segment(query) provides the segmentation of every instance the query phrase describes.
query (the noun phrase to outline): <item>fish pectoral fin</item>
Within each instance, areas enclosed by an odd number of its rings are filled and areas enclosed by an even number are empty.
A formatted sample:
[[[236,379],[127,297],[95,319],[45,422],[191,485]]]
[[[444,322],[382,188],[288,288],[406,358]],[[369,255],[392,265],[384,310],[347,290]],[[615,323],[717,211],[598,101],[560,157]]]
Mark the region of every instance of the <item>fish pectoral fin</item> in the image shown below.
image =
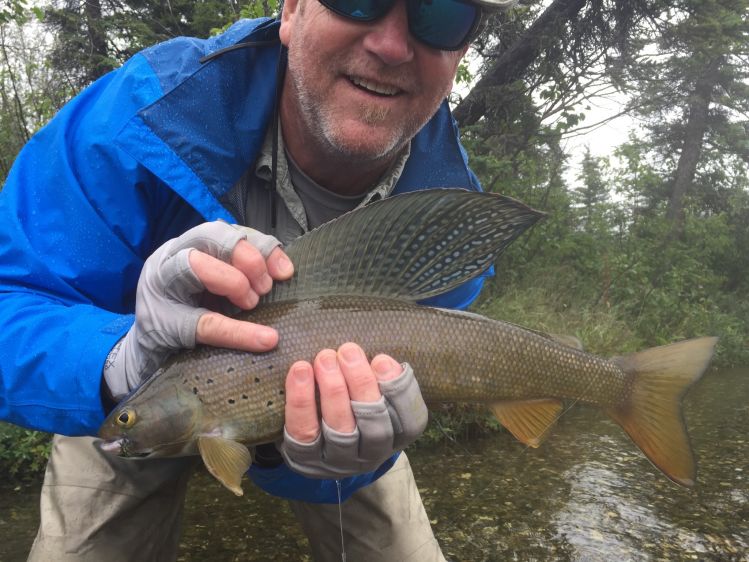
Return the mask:
[[[249,450],[243,445],[235,441],[221,437],[209,436],[202,436],[197,439],[200,454],[209,472],[226,487],[238,496],[242,496],[241,479],[250,467],[252,460]]]
[[[490,407],[498,421],[511,432],[513,436],[526,445],[536,448],[541,444],[551,426],[556,422],[563,408],[562,401],[553,399],[539,399],[533,400],[494,403]]]

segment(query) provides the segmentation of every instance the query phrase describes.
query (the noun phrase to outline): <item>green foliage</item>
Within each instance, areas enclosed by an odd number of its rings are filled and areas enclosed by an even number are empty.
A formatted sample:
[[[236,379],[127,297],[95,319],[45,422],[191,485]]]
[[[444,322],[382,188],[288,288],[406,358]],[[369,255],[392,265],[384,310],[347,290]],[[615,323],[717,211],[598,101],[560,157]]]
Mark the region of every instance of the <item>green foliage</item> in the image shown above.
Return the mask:
[[[26,0],[6,0],[7,3],[0,5],[0,25],[11,22],[11,21],[22,22],[26,20]]]
[[[478,124],[465,130],[472,165],[486,188],[514,196],[549,213],[547,219],[517,243],[500,260],[497,280],[491,285],[481,307],[498,308],[500,316],[538,329],[575,333],[591,350],[616,353],[706,334],[721,336],[717,363],[742,364],[749,360],[749,251],[749,179],[749,154],[746,136],[749,99],[744,61],[749,51],[745,0],[682,1],[634,7],[644,16],[618,19],[607,2],[598,3],[602,19],[598,19],[592,2],[581,17],[604,29],[607,22],[626,26],[630,43],[618,45],[619,57],[603,58],[616,85],[629,94],[646,127],[615,151],[614,159],[597,158],[588,151],[574,180],[570,182],[560,138],[583,118],[568,102],[585,82],[556,65],[564,58],[550,46],[534,67],[546,81],[531,82],[531,77],[496,91],[496,106]],[[681,174],[689,183],[682,200],[673,198],[674,187],[686,139],[699,140],[700,131],[690,119],[696,92],[704,93],[707,74],[717,86],[709,91],[711,102],[693,174]],[[668,208],[678,204],[680,228]],[[652,55],[655,42],[662,46],[661,56]],[[578,51],[577,64],[592,53]]]
[[[280,7],[279,0],[250,0],[239,9],[238,18],[233,18],[223,26],[211,29],[211,36],[224,31],[233,23],[239,19],[246,18],[251,19],[263,17],[273,17],[277,15]]]
[[[683,236],[674,239],[665,211],[665,202],[657,196],[670,179],[646,161],[647,146],[632,141],[622,149],[623,160],[606,173],[590,159],[572,190],[554,186],[548,169],[540,162],[533,164],[525,158],[516,163],[517,177],[531,179],[524,188],[526,198],[550,213],[547,219],[509,249],[498,264],[498,276],[485,292],[479,312],[545,331],[576,335],[593,352],[613,354],[701,335],[720,335],[718,364],[742,364],[749,360],[749,286],[745,273],[749,264],[745,249],[749,243],[749,194],[745,187],[745,168],[725,169],[723,176],[714,175],[712,189],[720,195],[720,205],[714,199],[690,198]],[[509,162],[483,158],[483,174],[504,174]],[[611,202],[607,193],[627,195]],[[539,175],[523,173],[527,169],[547,171]]]
[[[579,275],[571,269],[563,266],[543,268],[533,272],[533,285],[524,286],[519,284],[504,287],[500,278],[493,281],[483,295],[476,308],[477,312],[492,318],[508,321],[525,327],[548,333],[574,336],[583,343],[587,351],[606,356],[610,356],[639,349],[644,346],[642,340],[628,324],[621,310],[606,304],[595,304],[582,297],[577,285],[581,280]],[[533,267],[529,266],[528,274]]]
[[[458,66],[456,74],[455,83],[458,84],[468,84],[472,81],[473,77],[468,66],[465,62],[461,61]]]
[[[430,418],[428,426],[420,438],[413,446],[429,446],[435,443],[447,440],[460,442],[471,437],[493,431],[504,431],[504,429],[488,410],[484,407],[464,404],[443,404],[430,408]]]
[[[256,17],[260,15],[272,15],[277,9],[279,0],[254,0],[244,3],[234,0],[171,0],[167,2],[155,0],[91,0],[79,3],[65,0],[53,0],[52,5],[45,10],[45,22],[55,32],[55,44],[48,60],[76,89],[80,89],[109,70],[115,68],[139,51],[156,43],[180,36],[207,37],[227,27],[241,17]]]
[[[21,481],[38,477],[44,470],[50,450],[51,438],[49,434],[26,430],[16,426],[0,422],[0,474],[6,480]]]

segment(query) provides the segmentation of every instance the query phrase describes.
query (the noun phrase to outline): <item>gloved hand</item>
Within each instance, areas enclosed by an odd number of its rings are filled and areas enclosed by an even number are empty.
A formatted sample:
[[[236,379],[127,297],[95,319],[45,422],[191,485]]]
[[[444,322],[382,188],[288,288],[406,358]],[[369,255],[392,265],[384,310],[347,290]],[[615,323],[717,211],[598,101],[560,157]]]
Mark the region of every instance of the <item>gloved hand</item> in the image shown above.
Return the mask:
[[[251,229],[218,221],[202,224],[163,244],[146,260],[139,279],[136,296],[135,322],[129,331],[111,351],[102,374],[113,399],[119,400],[154,372],[172,352],[202,343],[250,351],[268,351],[277,345],[278,334],[271,328],[233,319],[201,306],[206,292],[224,297],[241,309],[251,309],[258,303],[259,297],[271,289],[273,280],[288,279],[293,273],[293,265],[281,249],[278,239]]]
[[[333,350],[324,350],[317,355],[313,366],[303,360],[294,364],[286,380],[286,403],[284,436],[278,447],[287,465],[295,471],[312,478],[338,479],[375,470],[396,451],[401,450],[418,438],[427,426],[428,413],[412,369],[407,363],[401,365],[389,356],[377,355],[370,364],[359,345],[348,343],[340,347],[337,353]],[[319,418],[315,390],[316,384],[319,389],[321,422]]]

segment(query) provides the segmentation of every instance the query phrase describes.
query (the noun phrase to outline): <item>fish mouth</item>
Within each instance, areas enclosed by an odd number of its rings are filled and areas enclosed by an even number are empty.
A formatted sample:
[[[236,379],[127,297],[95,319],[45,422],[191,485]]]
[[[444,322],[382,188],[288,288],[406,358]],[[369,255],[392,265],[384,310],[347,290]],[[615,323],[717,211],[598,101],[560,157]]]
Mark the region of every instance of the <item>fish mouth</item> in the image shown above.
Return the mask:
[[[152,451],[134,451],[132,448],[132,442],[126,438],[120,438],[112,441],[104,441],[99,444],[99,448],[106,453],[115,454],[118,456],[126,458],[144,458],[151,455]]]

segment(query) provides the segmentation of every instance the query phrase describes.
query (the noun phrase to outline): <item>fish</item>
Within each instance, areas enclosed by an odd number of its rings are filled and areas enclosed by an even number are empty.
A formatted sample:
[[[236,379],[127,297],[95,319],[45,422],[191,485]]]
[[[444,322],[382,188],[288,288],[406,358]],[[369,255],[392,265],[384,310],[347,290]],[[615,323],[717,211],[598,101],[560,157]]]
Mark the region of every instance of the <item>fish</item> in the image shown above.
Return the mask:
[[[128,458],[200,455],[210,473],[235,494],[242,495],[241,480],[252,462],[250,447],[279,440],[284,426],[285,378],[293,362],[312,359],[321,350],[355,340],[371,358],[383,352],[412,366],[426,404],[457,403],[484,404],[521,443],[538,448],[570,400],[599,407],[622,427],[653,465],[679,486],[693,486],[697,468],[681,410],[682,397],[707,369],[718,338],[700,337],[608,359],[586,352],[575,338],[559,337],[469,312],[426,306],[422,301],[449,291],[486,272],[509,245],[545,215],[508,196],[455,189],[431,189],[389,197],[346,214],[298,238],[285,248],[296,269],[291,281],[276,284],[255,309],[239,313],[236,317],[276,328],[280,343],[272,352],[254,353],[204,346],[179,352],[115,407],[100,427],[101,449]]]

